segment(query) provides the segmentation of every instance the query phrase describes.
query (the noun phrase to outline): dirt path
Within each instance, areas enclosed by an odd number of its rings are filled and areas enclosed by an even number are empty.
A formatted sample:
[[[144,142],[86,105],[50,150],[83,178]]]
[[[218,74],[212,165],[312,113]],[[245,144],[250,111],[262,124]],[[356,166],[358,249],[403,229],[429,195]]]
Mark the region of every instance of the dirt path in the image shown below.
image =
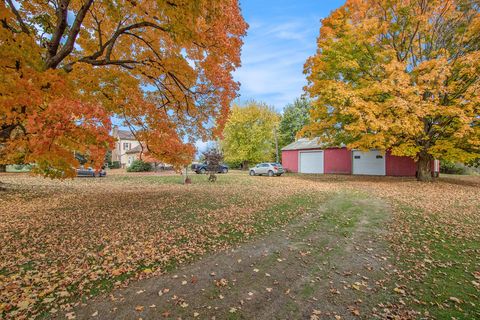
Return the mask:
[[[208,256],[194,263],[162,276],[131,283],[128,288],[115,290],[109,296],[100,296],[84,305],[79,306],[69,315],[81,319],[93,318],[104,319],[157,319],[170,318],[194,319],[336,319],[370,318],[373,307],[386,298],[383,288],[389,264],[385,245],[380,238],[384,224],[389,216],[389,208],[383,203],[359,193],[344,192],[333,196],[317,211],[303,216],[283,230],[275,232],[253,242],[244,244],[232,250]]]

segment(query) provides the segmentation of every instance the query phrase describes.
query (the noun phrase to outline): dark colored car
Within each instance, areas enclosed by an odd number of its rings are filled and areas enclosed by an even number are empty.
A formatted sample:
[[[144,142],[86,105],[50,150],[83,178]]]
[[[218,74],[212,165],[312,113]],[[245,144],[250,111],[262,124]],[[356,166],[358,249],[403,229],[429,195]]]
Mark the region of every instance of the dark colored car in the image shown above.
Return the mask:
[[[106,172],[104,168],[100,169],[101,170],[96,170],[90,167],[84,168],[85,167],[81,167],[76,169],[77,175],[77,177],[104,177],[106,176]]]
[[[210,169],[208,164],[204,163],[200,163],[198,164],[192,164],[191,169],[193,171],[197,173],[198,174],[204,174],[208,172],[209,171],[213,171],[208,169]],[[217,169],[217,173],[228,173],[229,167],[223,164],[220,164]]]

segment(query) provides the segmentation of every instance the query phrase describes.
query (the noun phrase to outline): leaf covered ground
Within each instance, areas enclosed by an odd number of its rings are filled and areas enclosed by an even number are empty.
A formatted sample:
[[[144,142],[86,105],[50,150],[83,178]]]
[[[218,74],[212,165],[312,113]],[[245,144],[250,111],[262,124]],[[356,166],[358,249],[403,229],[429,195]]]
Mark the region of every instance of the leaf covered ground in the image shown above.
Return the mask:
[[[385,203],[391,213],[387,223],[381,223],[382,238],[388,250],[384,257],[393,264],[383,269],[380,279],[392,279],[387,283],[382,283],[376,305],[369,310],[378,317],[398,316],[466,319],[479,317],[480,239],[478,224],[480,220],[480,180],[476,177],[446,178],[430,185],[403,178],[370,178],[339,176],[287,176],[278,178],[250,177],[241,172],[220,176],[217,184],[209,184],[206,176],[194,176],[193,185],[183,186],[179,176],[133,175],[111,175],[104,179],[82,179],[60,182],[18,174],[0,176],[8,189],[0,194],[0,241],[5,244],[0,247],[0,313],[4,318],[47,317],[66,313],[73,317],[73,308],[86,298],[124,286],[133,279],[150,278],[177,268],[201,257],[283,227],[294,219],[332,203],[331,199],[343,192],[358,192]],[[313,282],[311,288],[304,289],[305,296],[318,292],[318,287]],[[353,217],[346,217],[340,226],[354,221]],[[350,211],[340,206],[333,211],[340,213]],[[353,316],[360,310],[355,308],[347,312]]]

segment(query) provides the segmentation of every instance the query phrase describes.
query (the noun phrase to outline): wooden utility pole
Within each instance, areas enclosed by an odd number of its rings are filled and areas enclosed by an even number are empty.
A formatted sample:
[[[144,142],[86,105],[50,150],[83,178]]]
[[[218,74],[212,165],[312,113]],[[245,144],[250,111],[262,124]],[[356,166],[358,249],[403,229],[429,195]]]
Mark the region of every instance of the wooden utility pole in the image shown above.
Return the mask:
[[[275,124],[274,127],[274,136],[275,142],[276,158],[276,163],[279,163],[279,156],[278,143],[277,132],[277,128]]]

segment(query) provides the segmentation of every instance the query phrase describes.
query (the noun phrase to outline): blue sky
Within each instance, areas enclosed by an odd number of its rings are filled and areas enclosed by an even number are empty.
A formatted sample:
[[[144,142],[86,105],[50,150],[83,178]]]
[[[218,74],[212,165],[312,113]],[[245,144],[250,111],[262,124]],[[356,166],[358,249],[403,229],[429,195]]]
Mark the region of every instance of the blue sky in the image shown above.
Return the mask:
[[[316,52],[316,42],[319,32],[321,19],[328,16],[330,12],[344,4],[345,0],[298,0],[294,1],[280,0],[240,0],[242,13],[249,26],[242,50],[242,65],[234,74],[235,80],[241,83],[239,102],[252,99],[264,102],[273,107],[279,112],[283,111],[284,106],[303,94],[303,88],[306,84],[306,79],[303,73],[303,67],[307,58]],[[212,143],[199,140],[195,143],[199,153],[203,151]]]
[[[242,67],[235,72],[235,79],[241,83],[240,96],[240,101],[251,99],[262,101],[272,106],[280,112],[284,106],[300,96],[306,83],[303,66],[307,58],[316,52],[316,40],[318,36],[320,25],[320,19],[328,16],[330,12],[343,4],[345,0],[299,0],[295,1],[279,0],[240,0],[243,15],[250,27],[242,49]]]

